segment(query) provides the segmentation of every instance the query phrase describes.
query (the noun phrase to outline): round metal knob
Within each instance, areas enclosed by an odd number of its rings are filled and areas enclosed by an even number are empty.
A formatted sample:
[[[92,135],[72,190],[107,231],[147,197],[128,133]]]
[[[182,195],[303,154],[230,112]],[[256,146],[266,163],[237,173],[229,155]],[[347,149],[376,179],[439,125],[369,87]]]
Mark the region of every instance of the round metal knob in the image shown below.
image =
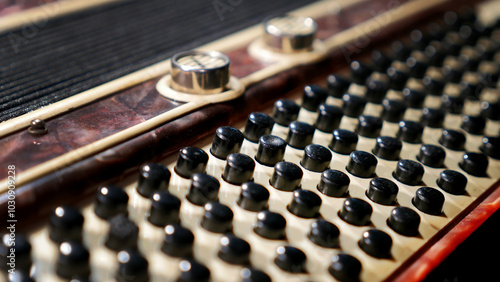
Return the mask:
[[[317,29],[317,25],[313,18],[289,16],[284,16],[282,17],[276,17],[265,22],[265,31],[264,40],[267,46],[272,49],[284,53],[291,53],[307,51],[311,49]]]
[[[171,77],[172,75],[171,87],[178,91],[197,94],[210,94],[219,93],[225,90],[229,82],[230,74],[229,68],[230,60],[225,54],[214,51],[209,52],[195,51],[188,51],[180,53],[174,55],[171,60]]]

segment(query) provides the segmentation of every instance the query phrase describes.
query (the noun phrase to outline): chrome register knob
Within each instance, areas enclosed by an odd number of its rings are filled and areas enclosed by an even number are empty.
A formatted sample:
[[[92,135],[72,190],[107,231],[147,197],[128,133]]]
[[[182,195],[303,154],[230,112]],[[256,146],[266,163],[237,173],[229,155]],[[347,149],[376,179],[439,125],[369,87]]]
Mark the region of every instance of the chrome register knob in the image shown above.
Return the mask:
[[[264,40],[267,46],[272,49],[280,52],[287,53],[301,52],[311,50],[317,29],[317,24],[312,18],[291,16],[284,16],[282,17],[277,17],[269,20],[264,23],[265,27],[265,31]]]
[[[230,63],[230,59],[225,54],[215,51],[208,52],[198,51],[188,51],[174,55],[171,60],[171,87],[178,91],[196,94],[210,94],[219,93],[225,90],[228,86],[230,75],[229,67]]]

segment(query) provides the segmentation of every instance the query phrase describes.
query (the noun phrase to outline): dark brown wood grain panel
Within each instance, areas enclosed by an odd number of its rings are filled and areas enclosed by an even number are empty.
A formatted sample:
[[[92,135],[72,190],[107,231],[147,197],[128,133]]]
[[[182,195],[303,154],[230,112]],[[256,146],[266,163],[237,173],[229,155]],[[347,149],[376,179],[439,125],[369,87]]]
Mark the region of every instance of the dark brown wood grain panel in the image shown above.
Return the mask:
[[[4,0],[0,1],[0,16],[5,16],[9,14],[11,14],[35,7],[49,3],[57,1],[58,0]]]

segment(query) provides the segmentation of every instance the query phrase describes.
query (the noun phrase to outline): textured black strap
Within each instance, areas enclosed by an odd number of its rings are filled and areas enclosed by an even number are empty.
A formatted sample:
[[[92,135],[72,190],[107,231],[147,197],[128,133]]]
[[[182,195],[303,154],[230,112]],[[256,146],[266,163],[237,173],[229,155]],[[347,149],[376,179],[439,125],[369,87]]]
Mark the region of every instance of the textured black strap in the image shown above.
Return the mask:
[[[316,1],[310,0],[211,0],[207,1],[193,0],[138,0],[134,1],[124,1],[46,22],[42,21],[0,35],[0,121],[4,121],[66,98],[147,66],[168,58],[176,52],[191,49],[260,22],[267,17],[284,13]]]

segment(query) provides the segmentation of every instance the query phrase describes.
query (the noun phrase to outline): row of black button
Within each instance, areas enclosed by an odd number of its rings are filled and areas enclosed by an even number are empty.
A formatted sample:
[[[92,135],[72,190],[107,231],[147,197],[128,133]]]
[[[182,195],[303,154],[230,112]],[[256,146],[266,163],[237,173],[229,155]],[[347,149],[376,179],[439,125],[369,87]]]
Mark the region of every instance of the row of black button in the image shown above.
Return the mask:
[[[255,166],[251,158],[245,155],[232,153],[227,160],[227,164],[222,177],[230,183],[237,185],[250,181]],[[277,189],[287,191],[293,191],[299,187],[303,173],[299,166],[292,163],[281,161],[275,165],[273,174],[270,180],[271,185]],[[192,181],[192,186],[187,196],[190,201],[200,206],[210,200],[216,200],[219,186],[218,180],[210,176],[199,174]],[[327,169],[331,158],[331,153],[321,146],[317,145],[307,145],[301,165],[308,170],[321,172]],[[372,177],[378,160],[368,152],[356,151],[350,154],[352,155],[346,169],[352,174],[359,177]],[[424,170],[422,166],[414,161],[408,160],[400,160],[393,175],[400,182],[410,185],[418,185],[423,177]],[[391,160],[398,160],[402,142],[392,137],[379,137],[373,152],[379,157]],[[433,145],[423,145],[416,158],[425,165],[432,167],[443,167],[445,152],[441,147]],[[460,167],[470,174],[480,176],[485,174],[488,164],[488,160],[480,154],[474,153],[465,153]],[[327,195],[334,196],[341,196],[347,192],[347,186],[346,181],[334,182],[328,178],[336,178],[335,173],[325,172],[319,185],[320,191]],[[457,183],[446,185],[447,181],[440,179],[438,182],[447,187],[456,186],[452,193],[459,194],[465,190],[465,184],[456,185]],[[205,153],[199,148],[190,147],[180,150],[179,160],[187,149]],[[448,188],[444,188],[447,192],[452,191]],[[445,174],[453,172],[446,171]],[[202,189],[196,187],[204,187]]]
[[[374,175],[377,162],[376,158],[371,154],[363,151],[354,151],[358,138],[356,133],[346,130],[338,129],[333,131],[333,136],[329,148],[336,152],[343,154],[351,154],[347,169],[352,174],[359,177],[370,177]],[[251,158],[243,154],[233,153],[227,159],[227,163],[222,178],[232,184],[238,185],[251,180],[255,164]],[[273,166],[277,163],[282,161],[286,148],[286,142],[279,137],[271,135],[264,135],[259,140],[259,146],[255,158],[259,163],[269,166]],[[305,169],[316,172],[321,172],[328,168],[332,158],[331,152],[323,146],[315,144],[310,144],[304,147],[304,155],[300,163]],[[398,160],[402,145],[401,141],[393,137],[383,136],[377,138],[376,146],[373,150],[374,154],[382,159],[393,160]],[[488,158],[480,153],[466,152],[463,156],[460,166],[467,173],[476,176],[485,176],[489,161]],[[443,167],[446,154],[443,148],[435,145],[423,144],[416,158],[425,165],[438,168]],[[398,135],[405,141],[415,141],[421,138],[423,128],[417,122],[402,122]],[[462,148],[465,136],[457,131],[445,130],[439,141],[446,147],[457,149]],[[482,148],[486,152],[496,154],[498,138],[485,138]],[[416,177],[411,182],[419,183],[420,178]],[[232,131],[237,130],[228,126],[224,128]],[[182,155],[183,149],[178,157],[181,161]],[[278,176],[280,173],[281,167],[278,167]],[[406,179],[401,182],[408,184]],[[199,149],[192,148],[198,152]]]
[[[286,141],[276,136],[264,135],[259,138],[259,147],[255,158],[261,164],[272,166],[283,159],[287,144],[295,148],[304,149],[311,143],[314,132],[314,127],[303,122],[293,121],[289,123],[289,133]],[[343,154],[349,154],[355,149],[358,139],[357,134],[351,131],[340,129],[335,129],[329,146],[333,151]],[[312,148],[308,148],[301,163],[311,171],[320,171],[326,169],[329,154],[322,148],[317,145]],[[212,146],[211,151],[238,151],[244,138],[242,133],[231,127],[222,127],[217,130],[214,141],[224,139],[230,144],[228,148],[224,149],[219,148],[220,144],[216,147]],[[411,143],[420,143],[423,132],[422,124],[412,121],[401,121],[399,130],[396,136],[403,141]],[[398,141],[385,136],[377,139],[377,144],[374,151],[379,157],[392,160],[397,159],[401,145]],[[439,142],[446,147],[455,150],[464,149],[465,135],[457,130],[444,130]],[[377,137],[382,125],[374,121],[375,117],[367,116],[362,116],[358,125],[357,133],[366,137]],[[499,157],[499,137],[485,137],[480,150],[492,157]],[[425,156],[425,150],[421,150],[420,158],[424,164],[435,167],[440,167],[442,160],[436,159],[430,159]],[[272,118],[262,113],[254,113],[249,116],[247,124],[252,124],[252,117],[259,116],[266,119],[266,124],[271,126],[266,128],[267,133],[272,129]],[[204,155],[202,161],[193,160],[192,166],[200,166],[199,172],[206,164],[208,156]],[[251,161],[243,156],[232,157],[245,163],[249,170],[253,168]],[[187,159],[181,152],[176,169],[180,171],[177,167],[183,167]],[[246,178],[242,176],[242,180],[233,181],[237,184],[245,182]],[[324,151],[321,155],[313,153],[320,149]],[[485,175],[484,171],[473,175]],[[233,141],[229,141],[233,136],[238,136]],[[433,111],[429,110],[429,115],[434,116]],[[258,137],[255,133],[251,133],[254,138]],[[477,169],[465,169],[469,172]],[[188,175],[188,172],[184,172],[180,175]],[[481,168],[486,167],[483,163]],[[430,147],[426,145],[423,149]],[[472,129],[478,126],[471,126]],[[245,132],[249,131],[246,127]]]
[[[420,48],[412,50],[406,46],[400,41],[395,41],[391,46],[391,57],[379,51],[373,51],[372,56],[373,64],[368,65],[355,61],[351,64],[351,78],[355,83],[364,84],[373,71],[386,72],[389,74],[389,82],[382,85],[383,89],[392,88],[400,91],[404,84],[409,77],[423,78],[425,86],[431,95],[439,95],[445,81],[459,82],[462,76],[465,71],[477,71],[480,62],[486,60],[491,60],[498,49],[499,42],[494,39],[485,43],[484,40],[477,42],[477,37],[482,36],[487,39],[491,33],[481,33],[481,29],[473,28],[469,25],[465,25],[459,28],[460,32],[452,30],[447,33],[443,33],[441,37],[432,39],[431,41],[421,41]],[[439,67],[443,66],[444,58],[448,55],[456,56],[458,64],[452,68],[453,72],[450,74],[444,71],[446,66],[443,67],[443,75],[445,80],[430,80],[429,85],[425,83],[426,79],[425,72],[429,66]],[[486,72],[480,69],[480,73],[488,82],[495,83],[498,79],[498,69]],[[474,36],[476,40],[469,41],[461,39],[461,35],[468,36]],[[337,83],[333,85],[337,89],[346,88],[347,81],[342,84]],[[463,52],[463,46],[471,46],[469,52]],[[394,61],[398,61],[399,65],[405,66],[394,67]],[[416,34],[422,34],[420,30],[416,30]],[[381,88],[379,84],[377,86],[368,88]],[[451,45],[453,45],[454,50],[450,50]],[[367,80],[367,85],[370,86]]]
[[[335,152],[347,154],[353,151],[358,140],[356,133],[363,137],[374,138],[379,137],[384,120],[391,122],[399,122],[399,129],[396,136],[403,141],[410,143],[421,143],[421,139],[425,126],[436,128],[441,128],[445,117],[444,112],[436,109],[428,108],[423,109],[422,114],[421,122],[402,120],[405,108],[401,104],[401,102],[394,100],[387,100],[383,103],[384,109],[380,117],[365,115],[361,115],[363,108],[357,109],[355,117],[359,117],[358,123],[355,132],[338,129],[345,107],[349,107],[355,104],[361,106],[356,101],[364,98],[346,93],[344,103],[344,109],[331,105],[321,104],[318,109],[318,116],[315,127],[304,122],[296,121],[296,115],[286,118],[290,122],[281,125],[290,127],[286,141],[291,147],[303,149],[312,142],[315,128],[322,131],[329,133],[333,132],[333,136],[330,146]],[[440,142],[445,146],[454,150],[463,150],[466,139],[464,134],[456,130],[444,129]],[[464,115],[461,127],[467,132],[471,134],[478,135],[483,134],[486,125],[486,121],[480,117]],[[498,137],[485,137],[484,143],[480,149],[491,157],[499,158],[499,142]],[[286,105],[293,105],[299,107],[292,101],[288,101]],[[272,118],[260,112],[259,115],[268,117],[266,118],[272,121]],[[365,103],[360,103],[364,106]]]
[[[420,90],[415,89],[410,87],[406,87],[401,90],[403,100],[398,100],[385,98],[385,92],[383,92],[384,97],[376,104],[381,104],[383,109],[380,117],[389,122],[396,122],[401,120],[408,108],[419,109],[423,108],[426,94]],[[327,131],[328,127],[322,125],[327,117],[333,121],[340,119],[342,114],[351,117],[358,117],[363,113],[364,109],[368,102],[375,102],[366,96],[362,97],[344,92],[338,98],[343,100],[342,108],[338,107],[324,110],[324,104],[319,104],[320,114],[318,118],[319,127],[323,131]],[[441,108],[435,108],[434,116],[427,116],[428,109],[423,112],[422,122],[431,127],[441,127],[446,113],[455,114],[461,114],[467,98],[453,96],[450,94],[445,94],[441,96]],[[500,102],[481,101],[481,106],[482,110],[480,116],[471,116],[464,115],[464,118],[475,118],[474,122],[481,126],[488,119],[497,121],[500,120],[500,115],[495,110],[500,107]],[[467,126],[473,122],[464,120],[463,129],[470,130],[472,134],[480,134],[481,128],[484,129],[484,125],[475,131]],[[340,81],[339,75],[330,75],[327,80],[330,84],[332,80],[336,82]],[[427,90],[429,87],[424,84],[432,78],[427,77],[422,81]],[[469,81],[464,88],[473,87]],[[373,81],[367,81],[364,85],[369,86]],[[476,93],[477,89],[462,92],[471,92]],[[366,95],[370,95],[370,89],[368,89]],[[342,90],[349,90],[342,86]],[[339,89],[332,92],[337,93]],[[335,115],[330,117],[327,115]]]
[[[218,196],[219,182],[211,176],[199,172],[192,177],[191,187],[186,197],[194,204],[202,205],[209,201],[217,200]],[[299,188],[303,173],[299,166],[288,162],[281,162],[275,165],[274,172],[270,180],[270,184],[279,190],[292,191]],[[341,197],[346,195],[348,186],[350,181],[348,176],[339,171],[327,170],[322,173],[321,181],[318,185],[318,190],[329,196]],[[244,184],[242,188],[242,193],[239,200],[242,207],[253,210],[263,207],[267,204],[269,193],[265,188],[257,184]],[[405,184],[412,185],[419,185],[424,173],[423,165],[411,160],[400,160],[397,165],[394,175],[395,179]],[[347,166],[347,170],[358,177],[372,177],[376,161],[372,154],[360,151],[356,151],[351,155],[351,159]],[[467,180],[461,173],[445,169],[438,180],[438,184],[444,191],[454,194],[462,194],[465,190]],[[422,147],[418,157],[422,163],[432,166],[443,161],[443,150],[437,146],[427,145]],[[462,163],[464,168],[473,172],[481,163],[470,159],[473,154],[469,153]],[[244,181],[248,181],[253,177],[248,171],[237,175],[246,174]],[[234,167],[230,162],[232,158],[228,158],[228,163],[224,175],[227,175],[228,167]],[[253,166],[249,171],[253,173]],[[373,189],[368,192],[371,195]],[[227,176],[224,178],[232,178]]]
[[[194,236],[189,230],[179,225],[170,225],[166,227],[166,234],[162,250],[167,255],[186,259],[180,263],[180,270],[179,281],[204,281],[210,279],[210,269],[191,258]],[[60,246],[60,252],[56,266],[56,272],[61,278],[87,280],[90,274],[89,257],[89,252],[81,243],[73,242],[62,242]],[[116,275],[117,281],[148,281],[149,277],[148,272],[149,262],[135,249],[124,248],[117,252],[118,269]],[[221,239],[218,257],[227,263],[248,266],[251,247],[246,241],[231,234],[226,234]],[[392,240],[385,232],[375,229],[371,229],[364,232],[359,242],[360,247],[369,255],[379,258],[389,258]],[[285,271],[293,273],[300,273],[307,272],[305,265],[307,257],[301,250],[291,246],[282,246],[277,249],[277,254],[274,261],[278,267]],[[358,276],[361,270],[361,264],[357,259],[349,255],[342,253],[333,257],[329,270],[332,275],[337,278],[354,278]],[[338,238],[331,238],[332,234],[338,235],[339,231],[334,225],[323,220],[314,222],[309,236],[311,240],[319,245],[330,247],[338,247]],[[247,266],[241,274],[244,281],[270,281],[269,275]],[[22,247],[27,246],[28,251],[26,255],[29,257],[30,244],[20,235],[16,240],[16,250],[21,255],[25,254]],[[18,276],[28,273],[20,267]],[[9,245],[1,244],[2,251]],[[5,255],[0,257],[5,260]]]

